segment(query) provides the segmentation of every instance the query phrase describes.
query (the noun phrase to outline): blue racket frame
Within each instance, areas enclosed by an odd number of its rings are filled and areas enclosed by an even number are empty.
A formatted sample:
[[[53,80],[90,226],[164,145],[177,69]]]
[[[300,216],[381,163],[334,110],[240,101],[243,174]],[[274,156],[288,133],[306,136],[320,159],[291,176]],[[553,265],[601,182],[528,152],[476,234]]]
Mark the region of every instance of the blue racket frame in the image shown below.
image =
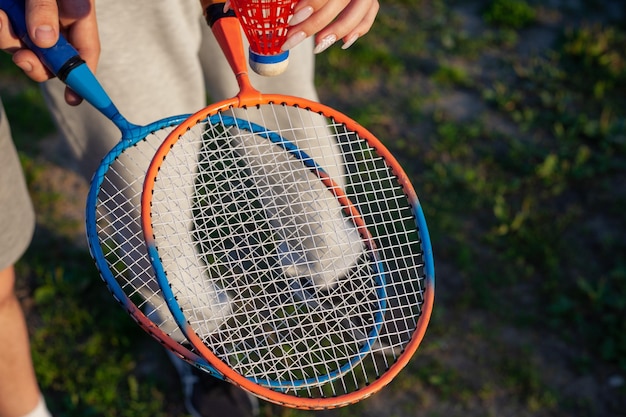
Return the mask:
[[[96,215],[98,195],[106,173],[114,161],[125,151],[157,130],[177,126],[190,115],[183,115],[166,118],[145,126],[134,125],[123,117],[95,76],[82,59],[74,47],[61,35],[55,45],[49,48],[38,48],[28,36],[25,20],[24,0],[0,0],[0,10],[5,11],[17,36],[35,53],[51,72],[58,76],[68,86],[115,124],[122,133],[122,139],[103,159],[93,176],[86,202],[86,228],[89,250],[101,277],[114,297],[132,318],[149,334],[170,350],[186,361],[218,378],[223,379],[222,375],[218,372],[203,358],[187,349],[164,332],[137,307],[124,292],[111,271],[105,257],[98,237]]]

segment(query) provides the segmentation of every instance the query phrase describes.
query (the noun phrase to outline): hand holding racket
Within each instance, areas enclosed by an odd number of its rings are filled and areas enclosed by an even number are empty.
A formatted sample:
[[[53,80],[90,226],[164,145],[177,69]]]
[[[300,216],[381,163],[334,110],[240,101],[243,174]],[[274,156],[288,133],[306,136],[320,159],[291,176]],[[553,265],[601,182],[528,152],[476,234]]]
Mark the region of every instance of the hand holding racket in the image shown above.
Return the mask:
[[[46,48],[52,47],[56,41],[61,19],[63,22],[63,28],[68,32],[68,38],[76,48],[81,51],[81,56],[91,68],[95,68],[99,57],[99,38],[95,15],[95,8],[92,0],[85,0],[72,5],[65,1],[65,7],[61,7],[55,2],[36,0],[29,0],[29,10],[28,15],[29,27],[32,33],[37,35],[35,42],[39,47]],[[25,48],[23,43],[14,34],[10,34],[10,24],[0,27],[0,48],[12,54],[15,64],[24,70],[25,74],[36,82],[43,82],[54,76],[29,48]],[[66,102],[71,105],[78,105],[82,99],[69,88],[66,88],[65,95]],[[42,27],[50,27],[49,31],[41,31]]]
[[[194,114],[168,135],[149,166],[142,196],[142,225],[151,260],[172,315],[198,353],[207,359],[226,379],[267,400],[293,407],[315,409],[343,406],[364,399],[391,381],[406,364],[423,339],[433,306],[434,268],[427,227],[416,194],[402,168],[376,137],[348,117],[324,105],[296,97],[259,93],[249,83],[238,20],[223,14],[223,5],[205,2],[207,18],[238,80],[240,91],[236,97],[216,103]],[[205,289],[212,295],[216,287],[226,292],[230,311],[210,317],[202,310]]]
[[[145,126],[134,125],[123,117],[92,73],[73,47],[61,36],[54,46],[44,49],[36,47],[27,35],[24,14],[24,1],[0,0],[0,8],[8,14],[14,31],[40,58],[52,72],[114,123],[121,132],[121,140],[103,159],[92,179],[86,205],[86,228],[90,252],[95,261],[101,276],[116,299],[143,329],[180,357],[216,375],[206,361],[180,343],[184,339],[163,300],[147,255],[139,221],[139,199],[145,171],[157,147],[172,129],[189,115],[176,116],[157,121]]]

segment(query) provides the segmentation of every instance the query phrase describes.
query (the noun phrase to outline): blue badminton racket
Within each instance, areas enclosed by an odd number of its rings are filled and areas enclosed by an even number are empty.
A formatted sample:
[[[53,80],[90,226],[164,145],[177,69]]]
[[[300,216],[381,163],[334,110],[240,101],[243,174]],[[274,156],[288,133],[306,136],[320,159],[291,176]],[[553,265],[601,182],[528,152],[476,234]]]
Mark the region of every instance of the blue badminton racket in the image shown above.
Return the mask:
[[[102,277],[111,293],[127,312],[142,328],[179,357],[213,374],[219,376],[204,358],[200,357],[189,348],[166,306],[146,252],[140,222],[140,198],[145,172],[156,149],[172,129],[185,119],[187,115],[166,118],[144,126],[132,124],[121,114],[103,88],[76,51],[62,36],[54,47],[44,49],[36,47],[27,35],[24,11],[24,2],[20,0],[0,0],[0,9],[7,13],[14,31],[26,46],[35,52],[52,73],[114,123],[121,132],[121,139],[102,160],[92,178],[86,204],[86,229],[90,252]]]

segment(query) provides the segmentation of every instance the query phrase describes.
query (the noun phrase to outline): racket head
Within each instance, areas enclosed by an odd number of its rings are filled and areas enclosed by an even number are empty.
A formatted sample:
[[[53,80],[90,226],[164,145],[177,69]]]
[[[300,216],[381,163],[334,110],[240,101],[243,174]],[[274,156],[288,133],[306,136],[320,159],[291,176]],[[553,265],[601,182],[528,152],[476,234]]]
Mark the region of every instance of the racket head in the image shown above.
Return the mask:
[[[391,381],[408,362],[424,337],[434,302],[434,265],[427,225],[416,193],[402,168],[380,141],[352,119],[326,106],[296,97],[264,95],[253,105],[240,105],[238,100],[228,100],[198,112],[172,131],[157,152],[148,170],[142,196],[142,225],[151,260],[173,316],[197,352],[228,380],[266,400],[292,407],[310,409],[332,408],[354,403],[376,392]],[[317,188],[326,174],[332,180],[322,188],[336,200],[341,193],[349,203],[339,205],[355,226],[362,221],[365,233],[360,233],[367,261],[360,272],[346,275],[328,283],[323,280],[294,288],[292,283],[304,278],[285,273],[284,263],[275,261],[283,256],[275,247],[265,254],[260,254],[267,243],[261,232],[251,244],[246,236],[253,232],[244,227],[240,237],[233,239],[234,229],[228,229],[228,237],[233,243],[216,255],[216,240],[195,243],[200,257],[213,259],[221,268],[207,266],[205,279],[230,293],[231,310],[213,326],[205,326],[185,301],[199,292],[203,282],[187,287],[171,280],[180,267],[163,266],[178,257],[179,240],[168,248],[163,226],[155,227],[155,212],[171,214],[179,209],[175,205],[165,208],[164,202],[171,200],[158,188],[181,179],[175,168],[168,169],[185,147],[196,153],[204,142],[232,140],[226,128],[216,132],[212,130],[215,125],[227,126],[233,114],[240,120],[251,121],[279,137],[288,137],[295,149],[305,150],[305,156],[289,156],[288,169],[295,163],[310,172],[317,171],[311,188]],[[317,311],[299,326],[315,327],[314,321],[321,322],[314,337],[304,344],[295,336],[300,330],[283,330],[272,308],[276,308],[282,320],[292,310],[304,315],[310,309]],[[212,179],[215,183],[231,181],[242,194],[246,184],[257,186],[261,172],[245,173],[246,167],[237,167],[248,149],[240,149],[231,154],[230,162],[221,161],[219,171],[231,174],[236,170],[255,179]],[[254,311],[246,310],[244,298],[251,293],[250,287],[268,283],[265,297],[267,305]],[[334,165],[326,143],[331,139],[337,141],[342,160]],[[342,355],[319,344],[331,345],[346,336],[347,331],[353,340],[344,340]],[[267,147],[276,148],[272,158],[284,158],[285,149],[264,139]],[[186,169],[184,182],[201,183],[193,169]],[[275,307],[281,291],[291,297],[290,304]],[[287,355],[280,338],[288,341],[294,356]],[[204,163],[224,156],[208,153]],[[320,168],[306,167],[309,160],[318,161]],[[270,324],[262,322],[261,314],[271,315]],[[226,224],[222,212],[214,223]],[[331,328],[340,328],[334,336],[326,336]],[[238,221],[249,226],[253,221],[239,217]],[[301,369],[290,369],[299,361],[305,363]],[[216,192],[214,188],[200,192],[203,196]],[[301,358],[314,349],[315,357]],[[233,188],[222,197],[232,199]],[[261,259],[264,264],[255,269],[253,264]],[[244,353],[234,348],[237,344],[246,348]],[[240,217],[245,205],[234,210]],[[198,239],[198,235],[185,238],[187,242]],[[229,256],[229,252],[245,252],[238,256]],[[246,268],[242,259],[253,259]],[[220,233],[219,227],[206,233]],[[305,287],[309,295],[299,295]],[[320,201],[325,198],[320,194],[314,198]],[[332,364],[322,363],[332,357]],[[262,344],[262,352],[254,350]],[[299,197],[293,197],[295,206]]]
[[[181,115],[163,119],[145,126],[128,125],[121,129],[122,139],[104,157],[92,177],[86,203],[86,232],[89,250],[101,277],[114,298],[142,329],[183,360],[217,377],[222,378],[208,363],[205,359],[191,350],[175,323],[163,299],[145,249],[140,222],[140,198],[144,174],[155,151],[170,131],[189,115]]]
[[[287,37],[289,27],[288,23],[293,13],[297,0],[231,0],[231,6],[239,20],[249,44],[249,65],[257,74],[265,76],[275,76],[284,72],[288,65],[289,52],[281,49]]]

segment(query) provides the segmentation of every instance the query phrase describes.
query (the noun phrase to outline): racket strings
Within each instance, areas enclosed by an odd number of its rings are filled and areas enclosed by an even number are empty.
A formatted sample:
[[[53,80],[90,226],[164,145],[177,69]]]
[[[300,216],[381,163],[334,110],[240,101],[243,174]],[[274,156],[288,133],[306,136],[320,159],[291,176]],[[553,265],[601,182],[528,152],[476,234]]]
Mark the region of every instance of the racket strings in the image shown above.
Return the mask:
[[[180,242],[192,242],[194,262],[203,264],[194,283],[173,283],[173,290],[192,328],[218,357],[242,375],[262,385],[298,396],[313,398],[345,394],[368,385],[390,368],[410,341],[421,313],[425,287],[419,235],[416,231],[415,218],[401,184],[378,151],[344,125],[314,112],[289,106],[271,104],[219,113],[192,127],[175,142],[160,168],[153,195],[153,230],[168,278],[178,274],[187,275],[188,263],[181,259]],[[217,317],[217,325],[207,327],[201,322],[208,317],[195,311],[203,308],[201,293],[222,291],[227,295],[228,313]],[[178,217],[173,235],[168,220],[158,224],[161,215]],[[338,203],[343,194],[348,202]],[[177,240],[179,234],[192,236]]]
[[[95,210],[95,229],[103,258],[99,261],[107,266],[99,268],[114,279],[125,297],[118,295],[112,290],[119,302],[124,303],[132,302],[141,310],[169,336],[180,342],[185,340],[162,298],[150,261],[147,256],[141,227],[139,208],[145,171],[158,145],[167,135],[169,129],[156,131],[133,146],[125,148],[115,156],[108,155],[109,161],[108,170],[95,174],[101,176],[93,179],[101,182],[97,195]]]
[[[377,155],[375,149],[370,149],[364,142],[352,139],[353,134],[339,127],[337,136],[342,144],[347,169],[352,180],[351,198],[362,203],[358,205],[366,222],[375,235],[380,248],[380,252],[388,269],[390,277],[395,278],[388,281],[388,289],[389,313],[380,336],[391,347],[393,352],[401,352],[421,315],[421,309],[424,301],[425,283],[423,252],[414,248],[420,248],[422,243],[415,225],[415,217],[407,203],[407,197],[398,183],[398,179],[386,163],[383,157]]]

